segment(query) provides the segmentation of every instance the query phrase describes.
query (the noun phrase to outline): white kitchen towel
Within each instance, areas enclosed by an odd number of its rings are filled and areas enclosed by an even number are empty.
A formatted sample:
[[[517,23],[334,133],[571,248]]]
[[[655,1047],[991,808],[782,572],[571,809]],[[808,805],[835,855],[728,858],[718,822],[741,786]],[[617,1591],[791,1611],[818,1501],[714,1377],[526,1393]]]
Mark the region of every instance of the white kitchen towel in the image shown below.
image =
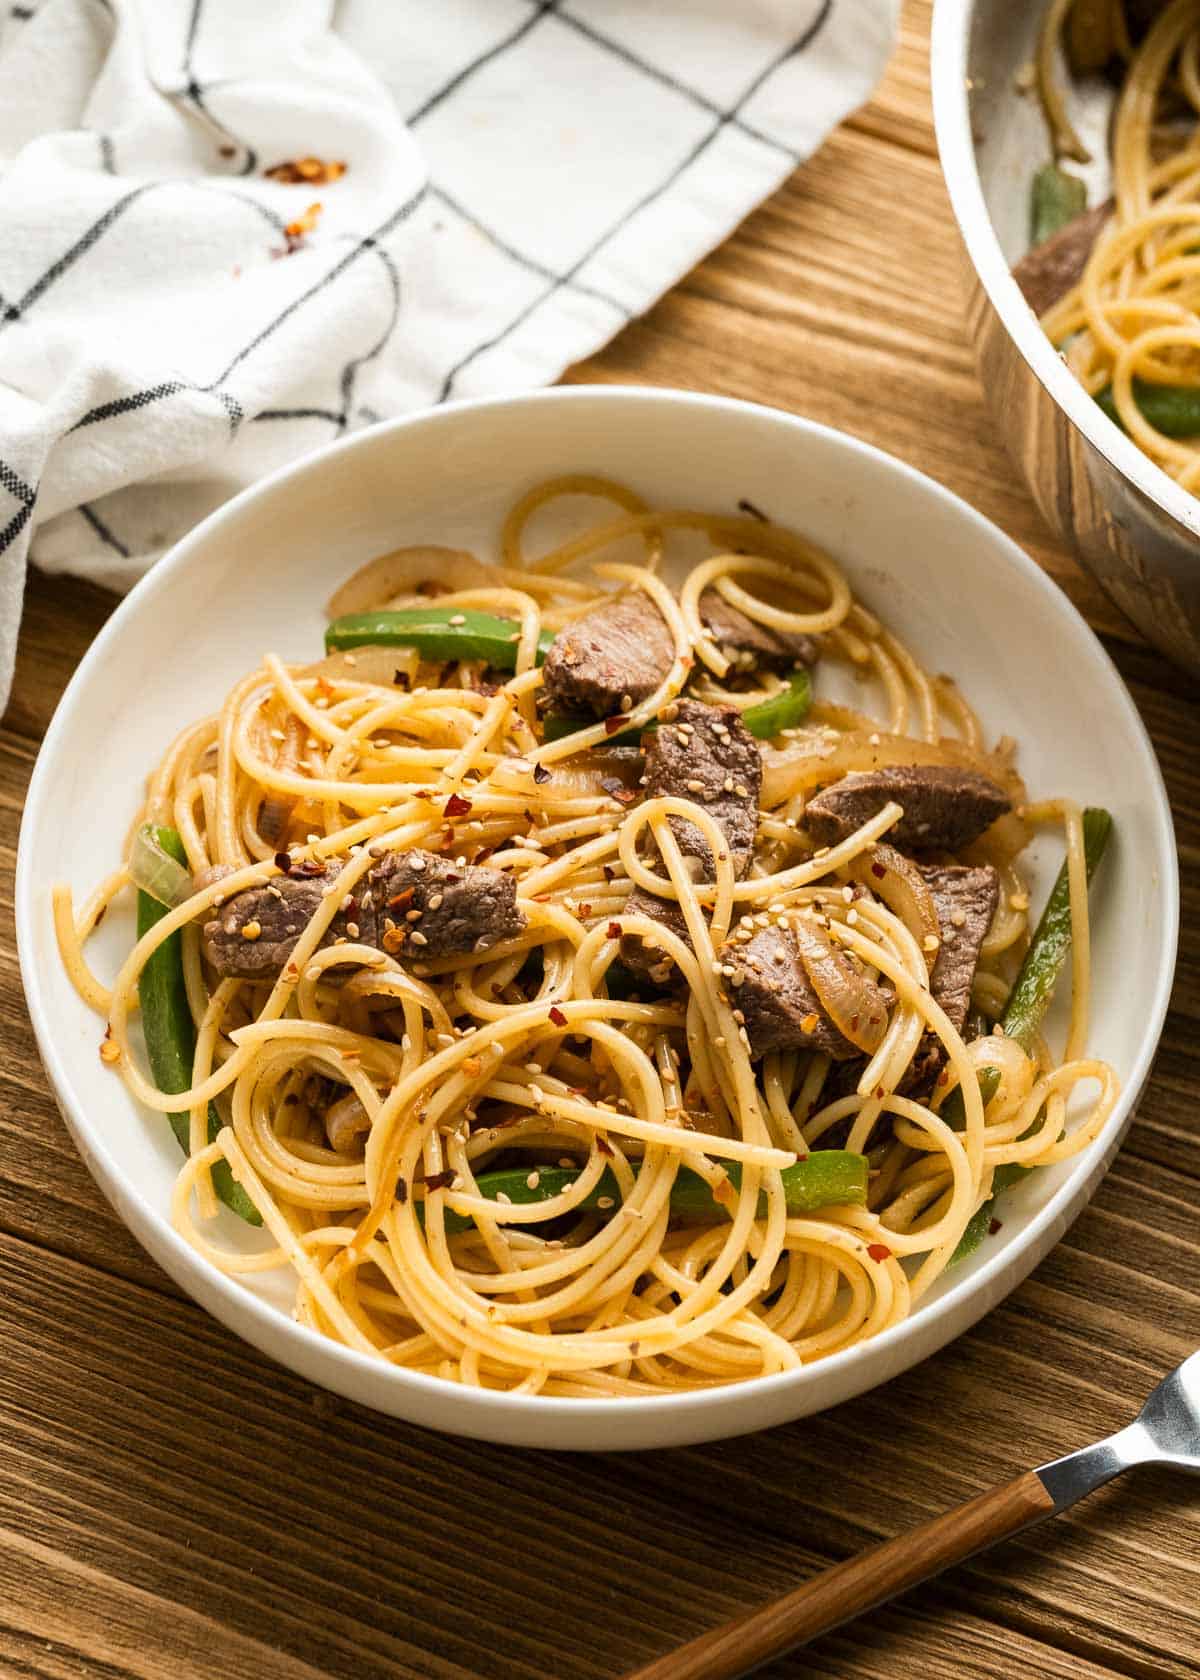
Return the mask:
[[[125,588],[201,516],[268,470],[346,432],[424,404],[548,383],[645,309],[770,193],[871,90],[889,53],[898,0],[340,0],[33,0],[0,14],[0,706],[8,696],[27,560]],[[346,166],[335,179],[289,179],[314,160]]]

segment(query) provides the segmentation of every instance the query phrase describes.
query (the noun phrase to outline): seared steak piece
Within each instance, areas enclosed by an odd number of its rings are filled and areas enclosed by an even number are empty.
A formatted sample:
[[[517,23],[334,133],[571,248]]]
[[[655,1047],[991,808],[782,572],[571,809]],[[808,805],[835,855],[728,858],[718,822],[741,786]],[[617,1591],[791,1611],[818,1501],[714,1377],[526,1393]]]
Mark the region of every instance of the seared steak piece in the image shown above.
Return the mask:
[[[780,632],[754,621],[727,600],[713,587],[702,592],[698,605],[701,620],[714,641],[736,667],[786,670],[798,664],[810,667],[816,663],[819,655],[819,642],[811,635]]]
[[[993,920],[998,900],[1000,878],[991,866],[974,867],[954,866],[920,866],[937,912],[942,942],[929,980],[933,997],[961,1033],[969,1013],[971,988],[978,963],[980,948]],[[933,1033],[925,1033],[902,1087],[907,1092],[927,1090],[946,1059],[941,1043]]]
[[[413,962],[484,950],[523,931],[526,919],[516,904],[516,882],[508,872],[481,866],[456,866],[454,860],[424,851],[389,852],[368,875],[364,906],[373,911],[379,931],[375,942],[385,950],[401,949]]]
[[[1114,201],[1110,199],[1075,217],[1055,234],[1025,254],[1013,267],[1012,273],[1029,305],[1040,318],[1079,282],[1098,235],[1113,213]]]
[[[735,967],[729,995],[742,1014],[753,1057],[758,1058],[774,1050],[811,1049],[825,1052],[838,1062],[861,1058],[861,1051],[836,1028],[825,1014],[805,970],[794,935],[786,928],[771,926],[760,930],[746,945],[730,944],[723,954],[725,962]],[[869,979],[865,981],[875,1010],[885,1019],[891,998]]]
[[[279,977],[301,933],[321,905],[326,893],[335,890],[342,865],[332,862],[319,874],[282,876],[262,885],[237,892],[220,907],[202,929],[202,951],[221,978],[269,980]],[[347,930],[348,912],[339,909],[322,944],[327,945],[350,937]]]
[[[938,916],[942,941],[931,975],[931,993],[959,1031],[963,1029],[970,1006],[970,994],[982,943],[988,932],[998,903],[999,877],[992,866],[931,866],[920,866]]]
[[[544,691],[557,708],[567,712],[587,711],[603,718],[619,714],[625,699],[636,705],[651,695],[668,674],[674,655],[674,642],[666,623],[644,590],[635,589],[619,595],[560,632],[549,649],[543,667]]]
[[[692,800],[708,809],[727,840],[736,878],[742,878],[750,864],[757,827],[762,768],[758,747],[733,708],[715,708],[693,700],[680,700],[673,721],[663,721],[646,746],[646,797],[676,796]],[[670,826],[683,854],[695,860],[696,880],[712,880],[715,867],[708,844],[695,824],[672,816]],[[627,903],[627,910],[659,920],[686,938],[683,916],[674,902],[635,887]],[[622,958],[636,972],[645,973],[663,962],[663,955],[645,946],[638,936],[630,936],[622,942]]]
[[[845,838],[894,799],[904,808],[904,814],[887,835],[888,842],[903,849],[955,851],[971,842],[1011,807],[1011,800],[1001,787],[979,772],[937,765],[890,766],[870,771],[850,773],[815,796],[806,805],[802,821],[811,836],[821,845],[833,845]]]
[[[343,941],[374,946],[418,962],[483,949],[521,932],[526,920],[517,905],[514,877],[489,867],[456,866],[452,860],[424,851],[387,853],[339,908],[320,948]],[[328,892],[336,892],[342,864],[331,861],[320,874],[308,873],[309,865],[297,865],[295,871],[233,895],[202,928],[203,954],[222,978],[273,979],[283,970],[300,936]]]

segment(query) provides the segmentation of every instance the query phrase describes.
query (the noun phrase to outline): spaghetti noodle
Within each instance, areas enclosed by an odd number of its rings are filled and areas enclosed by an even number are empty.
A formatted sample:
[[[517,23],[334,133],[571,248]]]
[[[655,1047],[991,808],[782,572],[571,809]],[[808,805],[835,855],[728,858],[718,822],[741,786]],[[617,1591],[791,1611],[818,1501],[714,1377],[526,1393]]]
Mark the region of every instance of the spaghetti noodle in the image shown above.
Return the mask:
[[[380,1360],[465,1383],[549,1396],[648,1395],[787,1371],[873,1336],[904,1319],[950,1262],[1004,1170],[1062,1159],[1095,1137],[1117,1097],[1113,1070],[1086,1055],[1088,889],[1082,863],[1070,873],[1075,960],[1067,1057],[981,1029],[1000,1014],[1031,932],[1017,861],[1034,823],[1062,823],[1072,859],[1083,859],[1081,812],[1067,800],[1027,806],[1009,741],[987,751],[979,721],[950,679],[934,677],[854,596],[831,556],[758,516],[652,510],[622,487],[584,478],[552,481],[521,499],[503,528],[499,567],[443,550],[406,550],[370,565],[334,598],[339,607],[403,614],[432,601],[447,630],[486,637],[480,607],[508,621],[506,660],[424,658],[419,648],[366,645],[302,666],[270,656],[231,690],[218,712],[181,731],[150,778],[144,817],[178,835],[190,877],[180,903],[163,907],[110,981],[92,973],[84,945],[106,908],[130,890],[124,866],[75,914],[66,886],[55,893],[61,954],[84,999],[107,1016],[104,1058],[142,1104],[186,1115],[189,1152],[171,1200],[174,1224],[205,1258],[231,1275],[289,1268],[300,1322]],[[905,812],[891,800],[835,843],[815,846],[805,816],[818,788],[882,764],[986,773],[1016,805],[968,849],[971,863],[997,869],[1003,893],[974,977],[975,1034],[964,1037],[930,988],[939,938],[915,867],[886,844]],[[741,872],[714,810],[695,796],[642,789],[636,733],[676,727],[682,695],[744,720],[788,690],[785,678],[739,666],[706,625],[701,596],[713,589],[763,632],[821,639],[821,664],[846,668],[884,702],[879,716],[827,700],[761,744],[762,780],[752,852]],[[754,1050],[737,988],[749,940],[765,929],[827,943],[847,985],[873,985],[888,1007],[873,1048],[835,1066],[818,1050]],[[664,676],[644,698],[550,739],[539,647],[611,598],[610,585],[651,601],[669,638]],[[372,872],[398,856],[511,883],[520,930],[426,959],[401,920],[373,943],[354,920]],[[206,938],[232,904],[315,879],[316,902],[279,974],[247,979],[213,971]],[[148,965],[176,942],[194,1042],[187,1090],[165,1093],[145,1071],[133,1024]],[[615,501],[621,514],[535,557],[527,549],[529,523],[550,501],[582,493]],[[257,1246],[212,1223],[214,1170],[224,1163],[265,1227]],[[679,541],[709,548],[675,593],[660,570]],[[621,956],[639,935],[661,961],[660,982],[632,980]],[[944,1072],[924,1087],[912,1075],[932,1044]],[[1086,1115],[1067,1117],[1078,1085],[1097,1087]],[[864,1155],[860,1195],[845,1189]]]
[[[1087,391],[1098,397],[1140,448],[1191,492],[1200,487],[1200,126],[1200,9],[1195,0],[1172,0],[1135,50],[1125,36],[1120,48],[1128,57],[1115,110],[1111,148],[1114,208],[1093,242],[1080,278],[1041,316],[1043,328]],[[1065,156],[1081,155],[1061,109],[1061,98],[1047,75],[1041,85],[1048,118]],[[1061,3],[1048,14],[1041,58],[1045,61],[1066,9]]]

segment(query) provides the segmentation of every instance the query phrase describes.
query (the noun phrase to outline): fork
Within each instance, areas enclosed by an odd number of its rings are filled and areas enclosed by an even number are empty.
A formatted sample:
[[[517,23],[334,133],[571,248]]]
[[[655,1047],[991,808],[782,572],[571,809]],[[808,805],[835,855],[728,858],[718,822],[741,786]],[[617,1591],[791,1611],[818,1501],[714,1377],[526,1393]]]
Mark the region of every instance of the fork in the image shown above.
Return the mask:
[[[1155,1464],[1200,1473],[1200,1352],[1191,1355],[1153,1390],[1135,1421],[1103,1440],[1029,1471],[909,1532],[824,1571],[795,1590],[713,1630],[626,1676],[624,1680],[737,1680],[778,1657],[984,1549],[1062,1511],[1134,1465]]]

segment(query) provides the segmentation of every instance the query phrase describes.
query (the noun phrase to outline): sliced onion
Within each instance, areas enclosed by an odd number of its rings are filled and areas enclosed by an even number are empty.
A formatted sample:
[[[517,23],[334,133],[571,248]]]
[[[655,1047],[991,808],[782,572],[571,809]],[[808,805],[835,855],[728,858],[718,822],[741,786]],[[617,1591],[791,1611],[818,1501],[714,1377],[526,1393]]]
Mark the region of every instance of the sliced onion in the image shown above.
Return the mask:
[[[888,1025],[887,1007],[880,990],[835,947],[825,930],[809,917],[799,917],[792,928],[804,969],[823,1010],[841,1034],[865,1054],[872,1055],[880,1046]]]
[[[350,650],[339,650],[303,668],[299,675],[308,678],[323,677],[327,680],[367,683],[390,688],[397,685],[395,679],[399,672],[412,686],[420,663],[420,655],[414,647],[367,644]]]
[[[856,859],[850,871],[855,878],[871,889],[906,926],[928,957],[928,949],[923,943],[927,936],[941,942],[942,935],[935,905],[924,878],[916,864],[892,846],[879,841],[872,850]]]
[[[422,583],[434,582],[444,591],[491,587],[497,582],[495,571],[468,552],[435,545],[418,545],[395,550],[369,561],[340,586],[328,603],[327,612],[334,618],[379,607],[403,594],[418,592]]]
[[[134,885],[160,903],[172,909],[191,896],[194,890],[192,876],[189,870],[168,854],[158,842],[153,824],[148,822],[140,825],[134,836],[130,854],[129,869]]]
[[[800,792],[811,793],[820,785],[827,785],[852,772],[872,770],[888,766],[943,765],[980,771],[1002,786],[1017,806],[1025,802],[1024,784],[1007,759],[971,750],[965,743],[945,738],[935,744],[877,731],[834,734],[823,730],[821,737],[804,735],[783,749],[766,746],[761,750],[764,768],[761,803],[765,809],[773,809]]]
[[[357,1154],[360,1137],[370,1130],[370,1120],[358,1096],[352,1093],[330,1105],[324,1116],[325,1131],[331,1148],[341,1154]]]

